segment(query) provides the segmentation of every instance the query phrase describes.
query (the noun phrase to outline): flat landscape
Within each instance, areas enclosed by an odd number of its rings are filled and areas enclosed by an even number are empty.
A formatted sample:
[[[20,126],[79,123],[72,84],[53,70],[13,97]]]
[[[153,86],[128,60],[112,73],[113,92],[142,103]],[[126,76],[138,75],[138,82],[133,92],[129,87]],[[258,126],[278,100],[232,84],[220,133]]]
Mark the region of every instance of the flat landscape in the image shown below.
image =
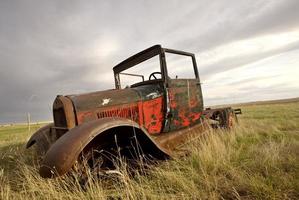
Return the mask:
[[[44,124],[32,125],[30,133],[25,125],[0,126],[0,199],[115,199],[299,199],[299,100],[265,103],[240,105],[243,113],[239,118],[239,123],[233,130],[227,131],[219,130],[215,131],[211,130],[203,136],[193,141],[185,147],[188,151],[188,155],[159,163],[143,170],[137,172],[132,175],[126,169],[125,164],[119,165],[119,175],[99,179],[95,178],[87,183],[87,187],[82,187],[75,176],[66,176],[52,180],[47,180],[40,178],[37,171],[38,167],[32,150],[25,150],[25,144],[32,133]]]

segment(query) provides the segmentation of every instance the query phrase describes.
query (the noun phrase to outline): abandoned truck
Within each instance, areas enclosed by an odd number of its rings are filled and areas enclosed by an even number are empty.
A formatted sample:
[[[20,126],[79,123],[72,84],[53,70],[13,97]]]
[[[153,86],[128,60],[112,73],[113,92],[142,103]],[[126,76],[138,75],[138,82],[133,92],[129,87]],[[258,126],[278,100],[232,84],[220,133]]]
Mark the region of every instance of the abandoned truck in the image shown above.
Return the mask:
[[[151,159],[163,159],[172,157],[177,149],[193,137],[199,136],[210,127],[231,128],[236,119],[236,115],[241,113],[240,109],[225,108],[211,109],[204,110],[201,86],[195,55],[187,52],[164,48],[159,45],[155,45],[128,58],[114,67],[115,89],[76,95],[57,96],[53,105],[53,114],[54,122],[42,128],[32,135],[26,146],[28,148],[35,144],[38,152],[42,157],[41,166],[39,172],[42,177],[49,178],[62,175],[70,171],[83,155],[88,159],[92,160],[89,164],[93,167],[105,169],[111,167],[114,156],[123,155],[131,158],[136,158],[141,155]],[[94,158],[98,159],[102,162],[95,162]]]

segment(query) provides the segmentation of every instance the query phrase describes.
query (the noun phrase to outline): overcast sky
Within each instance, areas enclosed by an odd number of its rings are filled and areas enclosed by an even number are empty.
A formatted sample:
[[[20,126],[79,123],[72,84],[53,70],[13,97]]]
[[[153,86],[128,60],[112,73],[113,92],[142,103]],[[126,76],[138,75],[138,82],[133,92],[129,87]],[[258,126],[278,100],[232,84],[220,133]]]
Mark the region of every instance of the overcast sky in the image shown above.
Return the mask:
[[[164,0],[106,1],[102,0],[88,1],[32,1],[0,0],[0,123],[24,121],[27,112],[31,113],[33,120],[52,120],[52,114],[51,107],[56,94],[72,94],[114,88],[112,67],[126,58],[137,52],[155,44],[161,44],[166,47],[193,52],[196,54],[199,71],[203,85],[204,99],[206,105],[295,97],[299,97],[299,0],[239,0],[219,1],[207,0],[182,1],[176,0],[168,1]]]

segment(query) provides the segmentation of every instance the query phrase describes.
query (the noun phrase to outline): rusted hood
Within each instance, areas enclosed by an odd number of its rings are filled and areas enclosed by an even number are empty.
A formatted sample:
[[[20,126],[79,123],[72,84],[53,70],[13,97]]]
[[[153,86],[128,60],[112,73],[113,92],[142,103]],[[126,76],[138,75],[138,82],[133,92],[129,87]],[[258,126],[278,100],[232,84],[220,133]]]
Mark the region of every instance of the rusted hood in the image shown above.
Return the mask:
[[[119,89],[115,89],[95,92],[83,94],[75,95],[70,95],[64,96],[71,101],[75,116],[76,120],[76,124],[79,125],[85,122],[101,118],[108,117],[120,117],[129,118],[134,120],[138,122],[138,118],[140,111],[139,104],[144,101],[159,97],[163,95],[163,89],[160,83],[157,84],[140,86],[133,88]]]
[[[73,95],[67,96],[73,103],[73,104],[78,125],[91,120],[97,119],[103,117],[97,116],[102,110],[109,108],[113,108],[122,107],[130,104],[131,105],[140,100],[140,95],[135,91],[129,88],[120,90],[115,89],[89,93],[77,95]]]
[[[119,105],[123,105],[129,103],[133,103],[139,101],[141,98],[139,94],[135,90],[129,88],[125,89],[119,90],[116,89],[101,91],[83,94],[77,95],[72,95],[66,96],[72,100],[75,110],[78,114],[78,112],[86,111],[108,107]]]

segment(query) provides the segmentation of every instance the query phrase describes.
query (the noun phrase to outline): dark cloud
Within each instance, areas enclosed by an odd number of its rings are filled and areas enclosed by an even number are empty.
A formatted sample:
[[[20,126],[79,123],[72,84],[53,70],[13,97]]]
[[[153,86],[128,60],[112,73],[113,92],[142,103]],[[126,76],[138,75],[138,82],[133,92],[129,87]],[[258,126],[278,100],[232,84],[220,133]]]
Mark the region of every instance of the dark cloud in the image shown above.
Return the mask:
[[[194,51],[205,51],[208,49],[233,41],[250,38],[255,36],[283,32],[297,28],[299,25],[298,17],[299,19],[299,4],[297,0],[279,1],[236,1],[230,1],[229,6],[226,2],[218,3],[220,2],[210,4],[204,12],[203,17],[204,22],[199,19],[200,23],[198,25],[198,18],[194,18],[192,19],[196,14],[190,15],[190,19],[194,23],[189,35],[185,36],[184,40],[178,41],[178,45]],[[201,18],[199,9],[192,11],[195,13]]]
[[[159,1],[131,0],[121,3],[117,1],[29,1],[3,0],[0,5],[0,122],[23,121],[27,112],[31,112],[34,120],[42,120],[51,119],[51,105],[56,94],[80,93],[114,87],[112,67],[127,57],[158,42],[170,48],[175,48],[195,52],[202,52],[227,43],[234,41],[272,33],[286,32],[299,27],[299,4],[297,0],[264,1],[242,1],[238,0],[226,1],[180,1]],[[199,65],[203,78],[207,78],[213,74],[232,69],[280,53],[298,48],[298,44],[294,43],[287,46],[266,52],[221,60],[214,65],[205,66]]]

